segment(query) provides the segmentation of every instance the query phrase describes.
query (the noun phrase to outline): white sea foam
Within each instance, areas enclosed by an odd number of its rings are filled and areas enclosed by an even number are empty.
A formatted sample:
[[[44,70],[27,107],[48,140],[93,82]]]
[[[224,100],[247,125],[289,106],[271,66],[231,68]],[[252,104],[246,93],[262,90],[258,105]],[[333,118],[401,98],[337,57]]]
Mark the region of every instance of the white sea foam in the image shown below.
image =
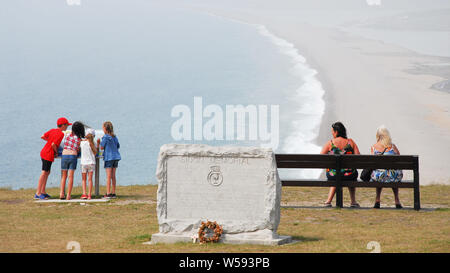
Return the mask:
[[[209,15],[219,17],[230,21],[255,27],[262,36],[266,37],[274,44],[278,47],[280,53],[290,57],[293,65],[291,71],[292,75],[299,78],[299,86],[292,95],[291,99],[295,100],[299,108],[295,112],[296,119],[292,120],[291,128],[295,128],[286,138],[282,140],[281,150],[283,153],[298,154],[318,154],[322,148],[314,143],[319,133],[321,123],[325,108],[325,103],[323,96],[325,92],[320,81],[316,77],[317,71],[310,67],[305,59],[293,44],[271,33],[264,25],[258,24],[253,24],[234,19],[223,17],[212,13],[208,13]],[[281,172],[289,176],[294,175],[301,178],[318,178],[323,170],[317,169],[309,169],[305,170]]]
[[[302,83],[297,89],[293,97],[298,103],[299,107],[296,112],[298,119],[292,120],[292,128],[296,129],[283,140],[281,150],[285,153],[305,153],[318,154],[322,148],[314,143],[319,133],[321,121],[325,108],[325,103],[323,99],[324,91],[320,82],[316,77],[317,71],[309,67],[304,57],[300,54],[293,44],[272,34],[264,25],[256,25],[260,34],[268,38],[277,46],[282,54],[287,55],[292,58],[293,66],[291,71],[293,75],[299,78]],[[319,178],[321,170],[313,170],[304,170],[297,172],[303,178]]]

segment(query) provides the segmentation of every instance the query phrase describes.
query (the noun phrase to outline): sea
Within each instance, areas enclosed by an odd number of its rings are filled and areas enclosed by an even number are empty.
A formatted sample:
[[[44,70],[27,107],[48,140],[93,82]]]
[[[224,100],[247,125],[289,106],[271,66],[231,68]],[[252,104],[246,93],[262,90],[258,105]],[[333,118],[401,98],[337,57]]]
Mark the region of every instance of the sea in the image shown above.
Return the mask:
[[[319,153],[320,147],[315,143],[325,106],[323,96],[325,91],[316,76],[316,72],[293,44],[273,35],[264,25],[253,25],[167,4],[140,0],[116,1],[69,1],[34,1],[16,0],[3,2],[0,11],[0,145],[0,188],[35,188],[41,171],[40,151],[45,143],[40,137],[48,130],[55,127],[58,117],[66,117],[71,122],[80,121],[101,133],[103,121],[111,121],[120,143],[121,160],[117,172],[117,185],[144,185],[157,183],[155,175],[159,149],[165,143],[200,143],[210,145],[230,145],[261,146],[262,140],[198,140],[174,139],[171,129],[177,118],[172,116],[172,110],[179,104],[194,110],[194,98],[201,98],[204,106],[215,105],[225,111],[227,105],[279,106],[279,144],[273,149],[279,153]],[[60,160],[56,158],[46,187],[60,187]],[[308,170],[297,175],[304,177],[318,177],[320,173]],[[81,171],[78,167],[74,181],[75,186],[81,185]],[[105,173],[101,167],[101,185],[105,185]]]

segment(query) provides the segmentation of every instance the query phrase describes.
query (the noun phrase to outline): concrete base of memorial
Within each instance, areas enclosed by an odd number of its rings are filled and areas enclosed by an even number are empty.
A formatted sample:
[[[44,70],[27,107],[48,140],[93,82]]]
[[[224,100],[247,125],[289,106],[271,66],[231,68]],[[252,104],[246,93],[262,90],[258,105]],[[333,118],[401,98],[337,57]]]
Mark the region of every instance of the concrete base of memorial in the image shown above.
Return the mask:
[[[274,234],[269,230],[266,231],[262,230],[254,232],[248,232],[236,234],[223,234],[219,242],[227,244],[243,244],[266,245],[270,245],[272,246],[286,244],[292,242],[292,236],[282,236]],[[198,242],[198,238],[196,238],[187,234],[171,234],[157,233],[152,235],[151,241],[143,244],[156,244],[160,243],[171,244],[181,242]]]

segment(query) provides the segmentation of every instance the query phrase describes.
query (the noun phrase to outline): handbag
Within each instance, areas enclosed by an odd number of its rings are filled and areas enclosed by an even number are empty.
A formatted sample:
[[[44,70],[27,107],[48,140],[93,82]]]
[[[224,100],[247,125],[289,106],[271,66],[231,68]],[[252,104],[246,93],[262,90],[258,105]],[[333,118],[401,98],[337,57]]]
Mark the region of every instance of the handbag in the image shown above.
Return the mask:
[[[366,182],[370,181],[372,172],[375,170],[373,169],[365,168],[367,169],[363,169],[362,173],[361,171],[360,179],[365,182]],[[380,154],[382,155],[384,154],[387,148],[385,148],[383,152]]]

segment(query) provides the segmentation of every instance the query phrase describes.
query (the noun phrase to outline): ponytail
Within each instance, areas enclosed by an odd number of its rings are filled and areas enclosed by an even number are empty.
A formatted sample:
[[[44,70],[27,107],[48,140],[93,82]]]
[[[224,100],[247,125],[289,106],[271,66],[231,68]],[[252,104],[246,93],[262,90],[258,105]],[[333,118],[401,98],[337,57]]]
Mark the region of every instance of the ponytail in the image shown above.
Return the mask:
[[[103,123],[103,126],[108,134],[109,134],[113,137],[115,136],[114,131],[114,129],[112,123],[109,121],[107,121]]]

